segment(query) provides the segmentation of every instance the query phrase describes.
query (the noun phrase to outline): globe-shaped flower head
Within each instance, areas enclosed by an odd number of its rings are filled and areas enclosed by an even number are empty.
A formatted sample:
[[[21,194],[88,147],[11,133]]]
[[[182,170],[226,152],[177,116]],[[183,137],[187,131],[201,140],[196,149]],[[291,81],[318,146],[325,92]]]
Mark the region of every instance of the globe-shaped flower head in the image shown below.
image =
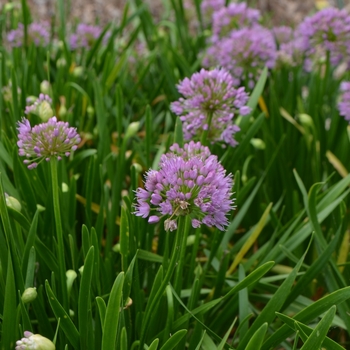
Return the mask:
[[[249,99],[244,87],[235,88],[232,76],[225,69],[216,69],[209,71],[202,69],[199,73],[194,73],[190,79],[186,78],[177,85],[178,90],[184,97],[171,104],[171,109],[175,114],[179,115],[183,123],[184,139],[189,140],[199,138],[203,130],[208,130],[208,139],[212,142],[222,141],[232,146],[237,144],[233,137],[236,132],[240,130],[238,126],[234,124],[233,117],[237,114],[246,115],[250,113],[250,109],[246,104]]]
[[[340,90],[340,100],[338,104],[339,114],[342,116],[350,123],[350,81],[345,81],[341,83]]]
[[[139,188],[136,192],[137,201],[135,214],[144,218],[149,217],[148,222],[157,223],[162,218],[167,218],[164,222],[165,229],[172,231],[177,228],[177,220],[179,216],[189,215],[194,229],[204,224],[210,227],[214,226],[221,230],[228,225],[227,213],[234,208],[231,189],[233,184],[232,175],[226,175],[226,171],[218,161],[217,157],[211,154],[208,148],[192,141],[181,148],[176,144],[170,147],[170,152],[161,157],[159,171],[151,170],[146,174],[145,189]]]
[[[19,140],[17,144],[19,148],[19,155],[28,158],[23,162],[28,165],[28,169],[34,169],[44,158],[47,162],[52,158],[57,158],[59,161],[64,155],[69,156],[71,152],[76,150],[81,140],[80,137],[75,128],[69,126],[68,122],[57,121],[57,117],[53,117],[48,120],[48,122],[37,125],[32,128],[29,122],[26,118],[23,118],[21,122],[18,122]]]

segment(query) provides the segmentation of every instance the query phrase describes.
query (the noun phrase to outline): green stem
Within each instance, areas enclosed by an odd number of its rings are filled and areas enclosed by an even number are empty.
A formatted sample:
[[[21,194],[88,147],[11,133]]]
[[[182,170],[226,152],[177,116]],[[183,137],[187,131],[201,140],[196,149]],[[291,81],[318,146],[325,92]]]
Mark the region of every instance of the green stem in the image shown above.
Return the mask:
[[[63,304],[64,309],[68,312],[68,300],[66,280],[66,269],[64,251],[64,243],[62,227],[61,215],[60,211],[58,186],[57,165],[57,159],[50,159],[51,172],[52,186],[53,200],[54,214],[55,218],[56,230],[58,249],[59,277],[59,284],[61,291],[61,296]]]
[[[180,216],[178,223],[178,228],[176,232],[176,237],[168,267],[166,273],[160,286],[157,292],[154,297],[147,306],[142,324],[142,326],[139,349],[143,349],[144,344],[147,330],[152,312],[156,308],[158,303],[159,303],[167,285],[168,285],[176,265],[178,263],[182,248],[183,244],[184,236],[187,235],[185,231],[189,224],[190,219],[189,216]]]
[[[208,140],[208,136],[211,125],[213,114],[213,112],[209,112],[208,115],[208,127],[207,129],[203,131],[203,133],[201,137],[201,141],[200,141],[202,145],[207,145],[209,144]]]

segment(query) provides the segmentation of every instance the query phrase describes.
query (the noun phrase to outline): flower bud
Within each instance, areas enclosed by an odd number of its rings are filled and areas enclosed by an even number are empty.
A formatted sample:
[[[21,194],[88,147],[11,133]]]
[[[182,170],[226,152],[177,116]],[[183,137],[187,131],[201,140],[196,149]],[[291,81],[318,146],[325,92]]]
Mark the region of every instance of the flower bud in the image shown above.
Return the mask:
[[[44,101],[40,103],[38,110],[38,114],[40,118],[43,122],[47,122],[54,114],[52,109],[48,101]]]
[[[90,104],[87,108],[87,113],[89,118],[92,118],[94,114],[94,109]]]
[[[24,338],[16,342],[16,350],[20,350],[24,349],[31,350],[55,350],[56,348],[53,342],[47,338],[44,337],[39,334],[34,334],[28,331],[24,331]]]
[[[256,138],[252,138],[250,141],[250,142],[253,146],[255,148],[259,150],[264,150],[266,147],[265,143],[262,139]]]
[[[84,72],[84,68],[82,66],[78,66],[74,68],[72,73],[74,77],[78,78],[83,76]]]
[[[67,113],[67,109],[65,105],[63,104],[61,104],[59,108],[58,114],[60,118],[64,118],[65,117]]]
[[[71,291],[74,280],[77,278],[77,273],[73,270],[67,270],[66,273],[67,283],[67,285],[68,295]]]
[[[62,68],[66,66],[67,64],[67,63],[65,59],[66,58],[59,58],[56,62],[56,67],[58,68]]]
[[[21,205],[19,201],[15,198],[11,196],[5,195],[6,205],[10,208],[15,210],[19,212],[21,211]]]
[[[303,113],[298,115],[298,118],[301,123],[302,124],[306,126],[312,127],[314,124],[312,117],[310,115]]]
[[[37,296],[37,292],[35,287],[28,287],[23,293],[21,298],[24,304],[30,303],[31,302],[35,300]]]
[[[40,90],[43,94],[50,95],[51,90],[50,83],[46,80],[44,80],[40,85]]]
[[[138,122],[134,122],[130,123],[126,131],[125,138],[126,139],[127,139],[135,135],[137,132],[139,128],[139,124],[141,124]]]

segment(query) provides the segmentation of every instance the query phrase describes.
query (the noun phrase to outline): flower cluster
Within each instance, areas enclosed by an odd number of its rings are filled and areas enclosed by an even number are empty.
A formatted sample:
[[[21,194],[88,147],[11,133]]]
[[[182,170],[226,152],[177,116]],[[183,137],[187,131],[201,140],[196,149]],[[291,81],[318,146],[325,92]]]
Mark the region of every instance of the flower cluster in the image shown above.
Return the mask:
[[[145,189],[139,188],[136,192],[137,201],[135,214],[144,218],[149,217],[148,222],[153,223],[159,222],[161,218],[167,218],[164,222],[165,231],[174,231],[177,227],[177,220],[179,216],[189,215],[194,228],[200,227],[202,224],[222,230],[228,225],[227,213],[234,208],[231,189],[233,184],[232,175],[226,175],[226,171],[218,161],[216,156],[211,154],[208,148],[192,141],[181,148],[176,144],[170,147],[170,152],[161,157],[159,171],[151,170],[146,174]]]
[[[248,96],[243,86],[237,89],[234,86],[234,81],[231,75],[225,69],[216,69],[209,71],[202,69],[199,73],[194,73],[190,79],[186,78],[177,85],[178,90],[184,97],[171,104],[171,109],[175,114],[179,115],[183,123],[184,139],[189,140],[199,138],[203,130],[208,130],[208,139],[213,142],[222,141],[232,146],[237,144],[233,137],[236,132],[239,131],[239,127],[233,123],[233,118],[235,114],[246,115],[250,113],[250,109],[246,104],[248,100]]]
[[[16,346],[15,350],[55,350],[56,348],[53,342],[47,338],[44,337],[39,334],[34,334],[28,331],[24,331],[24,338],[21,339],[16,342]]]
[[[220,40],[209,47],[203,59],[203,65],[206,67],[217,66],[221,66],[229,70],[235,79],[235,86],[244,78],[248,78],[249,85],[251,88],[263,69],[266,65],[269,69],[274,67],[277,55],[276,47],[276,43],[271,31],[263,27],[257,25],[251,28],[246,27],[239,30],[232,31],[229,37]]]
[[[278,45],[285,44],[289,42],[293,39],[293,30],[291,27],[285,26],[277,26],[272,28],[272,32]]]
[[[338,10],[340,9],[330,7],[322,10],[310,17],[307,17],[299,26],[296,31],[297,33],[297,37],[303,38],[303,49],[305,52],[307,57],[313,61],[320,58],[325,58],[327,52],[329,52],[331,64],[336,65],[345,60],[350,65],[350,16],[346,10]]]
[[[226,7],[222,7],[218,10],[213,13],[212,17],[213,25],[212,29],[213,31],[212,42],[216,42],[217,40],[221,38],[230,36],[231,32],[235,30],[240,29],[243,27],[251,27],[257,25],[260,19],[260,14],[259,10],[249,8],[245,2],[239,3],[232,3]]]
[[[34,98],[31,97],[27,98],[27,105],[24,112],[27,115],[31,113],[37,114],[43,121],[47,121],[49,118],[53,116],[53,112],[51,107],[52,101],[52,100],[49,95],[43,94],[41,93],[38,98],[34,97]]]
[[[17,144],[19,148],[19,155],[24,156],[29,159],[24,160],[24,164],[29,164],[27,168],[31,169],[37,167],[38,163],[44,159],[48,161],[53,157],[59,160],[62,159],[62,155],[69,156],[71,152],[76,150],[81,140],[76,128],[70,127],[68,123],[66,122],[57,121],[57,117],[53,117],[48,120],[48,122],[37,125],[32,128],[29,122],[26,118],[22,118],[22,122],[18,122],[19,140]]]
[[[81,23],[77,26],[76,33],[71,35],[70,40],[70,47],[73,51],[74,50],[82,48],[87,48],[87,49],[91,48],[96,40],[98,39],[102,32],[102,28],[98,26],[90,25],[82,23]],[[106,35],[105,38],[103,39],[106,39]]]
[[[225,6],[225,0],[203,0],[201,3],[200,7],[203,19],[204,19],[205,23],[211,22],[213,13],[219,10]]]
[[[46,22],[38,23],[33,21],[28,27],[28,36],[29,42],[33,42],[35,46],[42,46],[44,47],[48,45],[50,38],[50,25]],[[18,28],[10,31],[7,35],[7,40],[11,47],[21,47],[24,43],[24,26],[22,23],[18,23]]]
[[[338,104],[339,114],[342,116],[350,123],[350,81],[345,81],[341,83],[340,90],[341,94],[340,96],[340,100]]]

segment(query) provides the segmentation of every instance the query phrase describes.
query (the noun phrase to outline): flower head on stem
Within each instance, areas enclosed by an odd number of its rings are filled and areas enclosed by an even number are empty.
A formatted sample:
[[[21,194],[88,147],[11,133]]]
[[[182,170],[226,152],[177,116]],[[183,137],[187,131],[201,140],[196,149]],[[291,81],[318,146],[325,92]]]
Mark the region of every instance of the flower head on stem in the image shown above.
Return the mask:
[[[53,342],[47,338],[44,337],[39,334],[34,334],[28,331],[24,331],[24,337],[16,342],[16,350],[55,350],[56,348]]]
[[[57,121],[57,117],[51,117],[46,123],[42,123],[33,127],[32,128],[27,118],[23,118],[21,122],[18,122],[18,131],[19,131],[17,144],[19,148],[19,155],[28,158],[23,162],[28,165],[28,169],[34,169],[44,158],[47,162],[52,158],[56,158],[59,160],[64,156],[69,156],[71,152],[76,150],[81,140],[80,137],[75,128],[69,126],[68,122]]]
[[[161,157],[159,171],[151,170],[146,174],[145,189],[139,188],[136,192],[137,201],[135,215],[145,218],[149,217],[149,223],[157,223],[162,218],[166,218],[164,224],[166,231],[173,231],[177,229],[178,217],[190,215],[192,227],[196,228],[204,224],[210,227],[214,226],[221,230],[228,225],[227,213],[234,208],[231,189],[233,184],[232,175],[226,175],[226,171],[218,161],[216,156],[211,154],[208,147],[204,147],[198,142],[191,141],[181,149],[177,143],[170,147],[170,152]]]

